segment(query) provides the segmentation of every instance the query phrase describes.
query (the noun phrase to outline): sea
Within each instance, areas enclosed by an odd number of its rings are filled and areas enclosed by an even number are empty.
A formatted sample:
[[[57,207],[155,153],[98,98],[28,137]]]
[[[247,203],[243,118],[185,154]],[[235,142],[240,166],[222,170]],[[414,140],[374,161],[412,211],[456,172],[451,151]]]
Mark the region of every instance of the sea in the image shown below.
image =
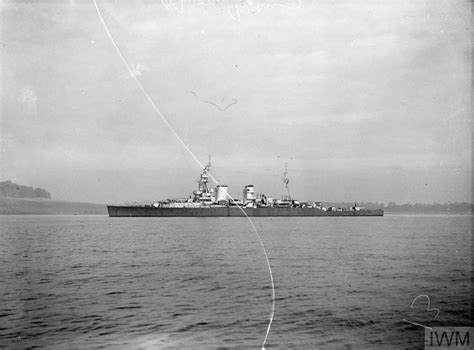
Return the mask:
[[[272,309],[272,286],[267,262],[259,240],[247,218],[111,218],[100,215],[4,215],[0,217],[0,349],[261,349],[267,331]],[[472,231],[472,215],[386,215],[382,217],[357,217],[251,218],[267,251],[275,286],[275,311],[265,349],[423,349],[426,327],[449,326],[470,326]]]

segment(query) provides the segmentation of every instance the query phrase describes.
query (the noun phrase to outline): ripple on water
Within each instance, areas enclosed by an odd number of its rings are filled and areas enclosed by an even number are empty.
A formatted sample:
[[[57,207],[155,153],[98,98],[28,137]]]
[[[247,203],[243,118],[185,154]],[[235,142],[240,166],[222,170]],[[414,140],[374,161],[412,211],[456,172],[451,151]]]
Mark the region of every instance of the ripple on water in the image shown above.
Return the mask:
[[[90,348],[175,349],[181,348],[225,349],[260,348],[266,331],[271,310],[272,292],[267,266],[259,244],[244,218],[202,220],[198,218],[161,220],[154,218],[116,220],[98,216],[5,216],[0,218],[2,240],[10,242],[0,260],[3,268],[0,313],[0,347]],[[388,216],[383,218],[359,218],[355,220],[329,220],[325,218],[255,218],[273,265],[276,290],[276,314],[267,344],[267,349],[307,348],[363,349],[408,349],[419,346],[423,340],[422,329],[402,321],[409,316],[435,325],[468,324],[469,318],[471,216]],[[421,308],[410,310],[411,301],[419,294],[429,294],[433,305],[441,310],[436,321]]]

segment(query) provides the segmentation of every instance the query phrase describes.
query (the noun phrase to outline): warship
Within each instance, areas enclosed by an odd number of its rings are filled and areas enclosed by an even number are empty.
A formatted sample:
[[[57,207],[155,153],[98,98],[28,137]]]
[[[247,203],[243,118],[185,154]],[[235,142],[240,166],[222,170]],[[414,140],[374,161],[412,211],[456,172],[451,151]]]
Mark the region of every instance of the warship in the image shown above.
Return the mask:
[[[208,163],[203,169],[198,180],[198,188],[187,198],[168,199],[144,205],[107,205],[109,217],[240,217],[244,216],[255,217],[316,216],[340,216],[344,217],[363,216],[383,216],[383,209],[368,209],[355,205],[347,208],[325,207],[318,201],[300,201],[291,197],[289,190],[289,181],[286,164],[282,180],[285,185],[287,194],[278,199],[259,193],[255,193],[254,185],[246,185],[243,190],[241,199],[236,199],[229,195],[228,186],[219,184],[214,189],[209,183],[211,164],[210,159]]]

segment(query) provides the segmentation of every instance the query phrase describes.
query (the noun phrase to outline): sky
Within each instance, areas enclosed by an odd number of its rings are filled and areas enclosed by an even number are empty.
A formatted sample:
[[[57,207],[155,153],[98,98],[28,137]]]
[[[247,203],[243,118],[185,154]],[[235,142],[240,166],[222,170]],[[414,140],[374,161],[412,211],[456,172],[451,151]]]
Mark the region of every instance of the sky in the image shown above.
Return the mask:
[[[386,1],[339,0],[305,1],[145,0],[130,2],[96,0],[104,20],[134,75],[130,75],[113,46],[91,1],[5,1],[1,2],[1,58],[0,179],[47,189],[55,199],[104,203],[116,203],[188,196],[196,188],[200,167],[177,140],[134,81],[136,77],[172,127],[202,164],[211,156],[213,176],[228,186],[231,195],[239,197],[244,185],[253,184],[256,190],[274,198],[286,193],[281,177],[287,163],[291,196],[303,200],[339,201],[422,202],[472,201],[472,99],[471,1],[451,0],[428,1],[414,0]]]

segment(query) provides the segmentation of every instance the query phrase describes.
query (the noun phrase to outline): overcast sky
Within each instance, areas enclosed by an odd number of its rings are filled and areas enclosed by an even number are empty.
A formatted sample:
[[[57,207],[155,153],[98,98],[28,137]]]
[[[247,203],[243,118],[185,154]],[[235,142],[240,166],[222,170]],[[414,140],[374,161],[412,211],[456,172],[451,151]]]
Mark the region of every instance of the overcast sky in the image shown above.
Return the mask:
[[[287,162],[291,194],[298,199],[395,202],[471,201],[472,158],[471,153],[471,5],[469,1],[361,1],[304,1],[280,0],[271,4],[267,1],[134,1],[134,5],[98,0],[99,6],[115,40],[140,81],[182,139],[204,164],[211,153],[214,175],[236,195],[247,184],[256,185],[256,191],[279,197],[285,190],[280,178]],[[152,108],[118,57],[101,23],[92,1],[30,1],[3,1],[1,7],[1,152],[0,179],[48,189],[55,199],[111,203],[189,195],[195,188],[200,168],[186,152]]]

